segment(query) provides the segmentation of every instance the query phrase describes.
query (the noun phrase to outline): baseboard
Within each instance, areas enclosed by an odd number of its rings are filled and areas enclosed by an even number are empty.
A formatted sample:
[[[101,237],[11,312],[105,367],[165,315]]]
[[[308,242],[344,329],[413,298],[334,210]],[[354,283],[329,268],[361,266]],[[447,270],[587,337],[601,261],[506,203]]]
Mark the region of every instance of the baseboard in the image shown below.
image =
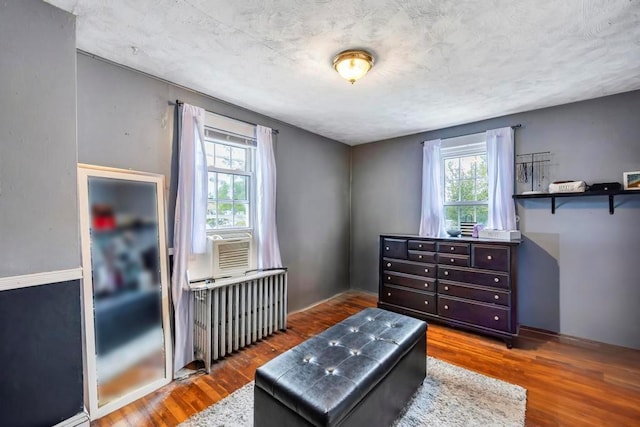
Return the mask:
[[[90,427],[90,420],[89,415],[85,412],[80,412],[74,416],[55,425],[52,427]]]
[[[369,293],[377,296],[377,293],[374,293],[362,290],[352,289],[349,289],[342,291],[320,301],[311,304],[305,307],[298,309],[294,311],[289,311],[288,314],[289,315],[308,310],[314,307],[327,302],[342,295],[354,292],[363,293]]]
[[[520,329],[524,331],[529,331],[527,332],[533,333],[551,336],[556,336],[563,335],[558,332],[556,332],[549,330],[530,326],[522,325],[520,325]]]

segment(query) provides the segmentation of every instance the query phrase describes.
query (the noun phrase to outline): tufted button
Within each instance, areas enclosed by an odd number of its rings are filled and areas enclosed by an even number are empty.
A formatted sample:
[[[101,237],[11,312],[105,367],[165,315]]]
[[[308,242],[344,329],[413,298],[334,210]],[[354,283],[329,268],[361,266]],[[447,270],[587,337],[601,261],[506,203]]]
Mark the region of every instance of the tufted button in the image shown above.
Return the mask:
[[[352,355],[358,355],[361,353],[358,350],[352,349],[351,352]]]
[[[332,346],[336,346],[338,342],[336,341],[331,341],[329,344]]]
[[[326,373],[330,375],[333,375],[335,371],[335,368],[331,367],[326,369]]]
[[[306,363],[309,363],[311,361],[311,357],[309,356],[306,357],[302,360]]]
[[[358,329],[354,327],[355,328],[351,328],[351,332],[358,332]]]

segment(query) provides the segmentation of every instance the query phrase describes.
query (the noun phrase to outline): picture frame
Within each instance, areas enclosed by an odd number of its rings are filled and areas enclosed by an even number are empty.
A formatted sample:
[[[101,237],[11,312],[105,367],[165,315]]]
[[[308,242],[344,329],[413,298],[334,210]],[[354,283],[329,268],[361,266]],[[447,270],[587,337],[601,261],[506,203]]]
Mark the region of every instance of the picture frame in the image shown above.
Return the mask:
[[[624,172],[623,175],[624,190],[640,190],[640,171],[635,171],[631,172]]]

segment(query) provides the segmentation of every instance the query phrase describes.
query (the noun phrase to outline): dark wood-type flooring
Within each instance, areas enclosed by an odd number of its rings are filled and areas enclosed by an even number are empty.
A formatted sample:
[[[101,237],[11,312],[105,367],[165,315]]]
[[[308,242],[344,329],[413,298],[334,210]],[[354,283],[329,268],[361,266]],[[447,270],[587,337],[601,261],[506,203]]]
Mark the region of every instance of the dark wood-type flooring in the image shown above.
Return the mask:
[[[431,356],[474,371],[525,387],[527,391],[526,425],[534,426],[640,426],[640,351],[582,340],[545,334],[523,329],[512,350],[508,350],[501,341],[429,323],[427,353]],[[366,307],[375,306],[377,297],[370,294],[352,291],[340,295],[326,302],[289,316],[287,331],[278,333],[256,344],[252,345],[213,365],[211,374],[199,373],[185,380],[177,381],[127,406],[92,423],[93,426],[174,426],[225,397],[253,379],[256,368],[284,351]]]

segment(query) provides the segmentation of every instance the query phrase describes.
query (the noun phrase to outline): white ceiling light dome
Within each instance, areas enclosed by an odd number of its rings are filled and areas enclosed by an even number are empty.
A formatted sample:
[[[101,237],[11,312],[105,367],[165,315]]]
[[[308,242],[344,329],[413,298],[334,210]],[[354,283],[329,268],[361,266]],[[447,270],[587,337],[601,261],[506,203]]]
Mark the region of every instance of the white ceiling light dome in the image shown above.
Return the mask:
[[[353,84],[357,80],[361,78],[368,73],[374,64],[374,58],[369,52],[362,50],[352,49],[350,50],[346,50],[336,55],[333,61],[333,66],[340,76],[349,81]]]

